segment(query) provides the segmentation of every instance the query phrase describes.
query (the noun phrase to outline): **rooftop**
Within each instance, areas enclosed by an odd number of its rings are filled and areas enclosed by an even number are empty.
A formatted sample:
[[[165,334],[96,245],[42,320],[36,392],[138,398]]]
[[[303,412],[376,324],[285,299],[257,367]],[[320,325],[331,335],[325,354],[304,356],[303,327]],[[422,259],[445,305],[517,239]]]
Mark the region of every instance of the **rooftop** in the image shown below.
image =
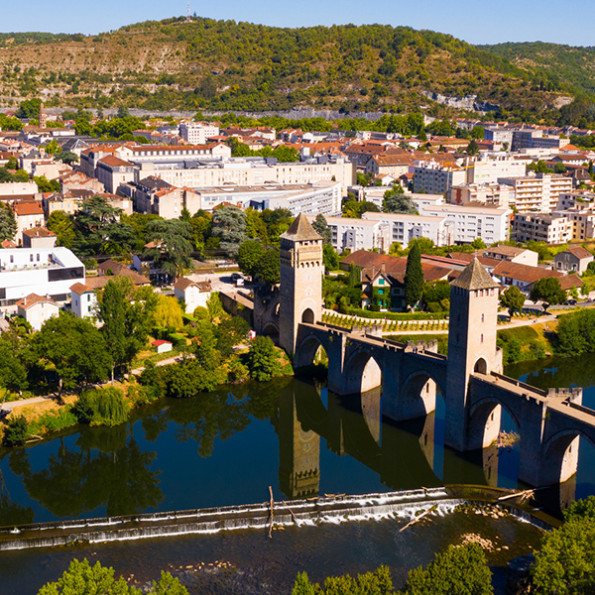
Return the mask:
[[[499,284],[495,282],[485,268],[476,257],[473,260],[450,285],[470,291],[485,289],[498,288]]]

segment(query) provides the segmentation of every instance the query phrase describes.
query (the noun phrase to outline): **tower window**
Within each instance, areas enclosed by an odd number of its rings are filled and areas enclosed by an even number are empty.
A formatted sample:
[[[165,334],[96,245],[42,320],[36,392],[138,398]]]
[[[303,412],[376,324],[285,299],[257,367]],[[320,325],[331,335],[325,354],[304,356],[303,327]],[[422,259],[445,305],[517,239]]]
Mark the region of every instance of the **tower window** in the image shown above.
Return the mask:
[[[485,342],[484,341],[484,336],[485,335],[481,334],[481,343]]]

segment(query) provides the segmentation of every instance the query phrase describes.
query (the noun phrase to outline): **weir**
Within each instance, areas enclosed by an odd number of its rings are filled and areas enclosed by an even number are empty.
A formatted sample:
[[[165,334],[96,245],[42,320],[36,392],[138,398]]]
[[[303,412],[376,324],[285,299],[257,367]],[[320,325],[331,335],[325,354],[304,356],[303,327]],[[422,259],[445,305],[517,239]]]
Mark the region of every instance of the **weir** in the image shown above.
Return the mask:
[[[0,551],[20,550],[69,546],[202,534],[210,534],[226,531],[266,529],[270,523],[270,502],[247,505],[102,518],[35,524],[9,528],[0,528]],[[442,516],[450,513],[459,505],[483,505],[494,502],[494,494],[500,495],[506,491],[487,487],[448,486],[444,487],[347,496],[343,495],[298,500],[274,502],[274,527],[305,526],[397,518],[408,522],[430,508],[436,507],[434,514]],[[503,507],[517,518],[548,530],[554,521],[546,515],[535,516],[531,510],[507,505]]]

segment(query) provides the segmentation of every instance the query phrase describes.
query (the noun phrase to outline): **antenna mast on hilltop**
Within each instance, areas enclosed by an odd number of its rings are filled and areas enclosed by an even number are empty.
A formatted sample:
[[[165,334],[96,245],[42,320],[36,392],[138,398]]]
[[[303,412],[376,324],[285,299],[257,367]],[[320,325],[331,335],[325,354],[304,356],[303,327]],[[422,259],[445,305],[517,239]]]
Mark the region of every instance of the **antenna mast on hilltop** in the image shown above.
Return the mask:
[[[190,7],[190,3],[188,0],[187,5],[187,15],[186,22],[191,22]]]

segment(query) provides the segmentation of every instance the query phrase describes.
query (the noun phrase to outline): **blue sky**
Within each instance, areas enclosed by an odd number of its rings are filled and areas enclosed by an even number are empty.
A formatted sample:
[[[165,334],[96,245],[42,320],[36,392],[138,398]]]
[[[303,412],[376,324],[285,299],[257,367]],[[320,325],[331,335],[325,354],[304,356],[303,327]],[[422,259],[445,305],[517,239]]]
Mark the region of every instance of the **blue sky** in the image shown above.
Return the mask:
[[[472,43],[494,43],[508,41],[547,41],[572,45],[595,45],[595,0],[459,0],[455,2],[444,0],[379,0],[369,3],[353,0],[260,0],[249,2],[242,0],[221,0],[214,2],[190,0],[191,12],[201,16],[282,26],[302,26],[350,23],[378,23],[394,25],[406,25],[419,29],[430,29],[451,34]],[[84,3],[79,0],[28,0],[24,2],[10,2],[10,9],[3,12],[0,22],[0,32],[20,31],[79,32],[90,34],[119,28],[124,25],[145,20],[155,20],[186,14],[186,0],[104,0]]]

